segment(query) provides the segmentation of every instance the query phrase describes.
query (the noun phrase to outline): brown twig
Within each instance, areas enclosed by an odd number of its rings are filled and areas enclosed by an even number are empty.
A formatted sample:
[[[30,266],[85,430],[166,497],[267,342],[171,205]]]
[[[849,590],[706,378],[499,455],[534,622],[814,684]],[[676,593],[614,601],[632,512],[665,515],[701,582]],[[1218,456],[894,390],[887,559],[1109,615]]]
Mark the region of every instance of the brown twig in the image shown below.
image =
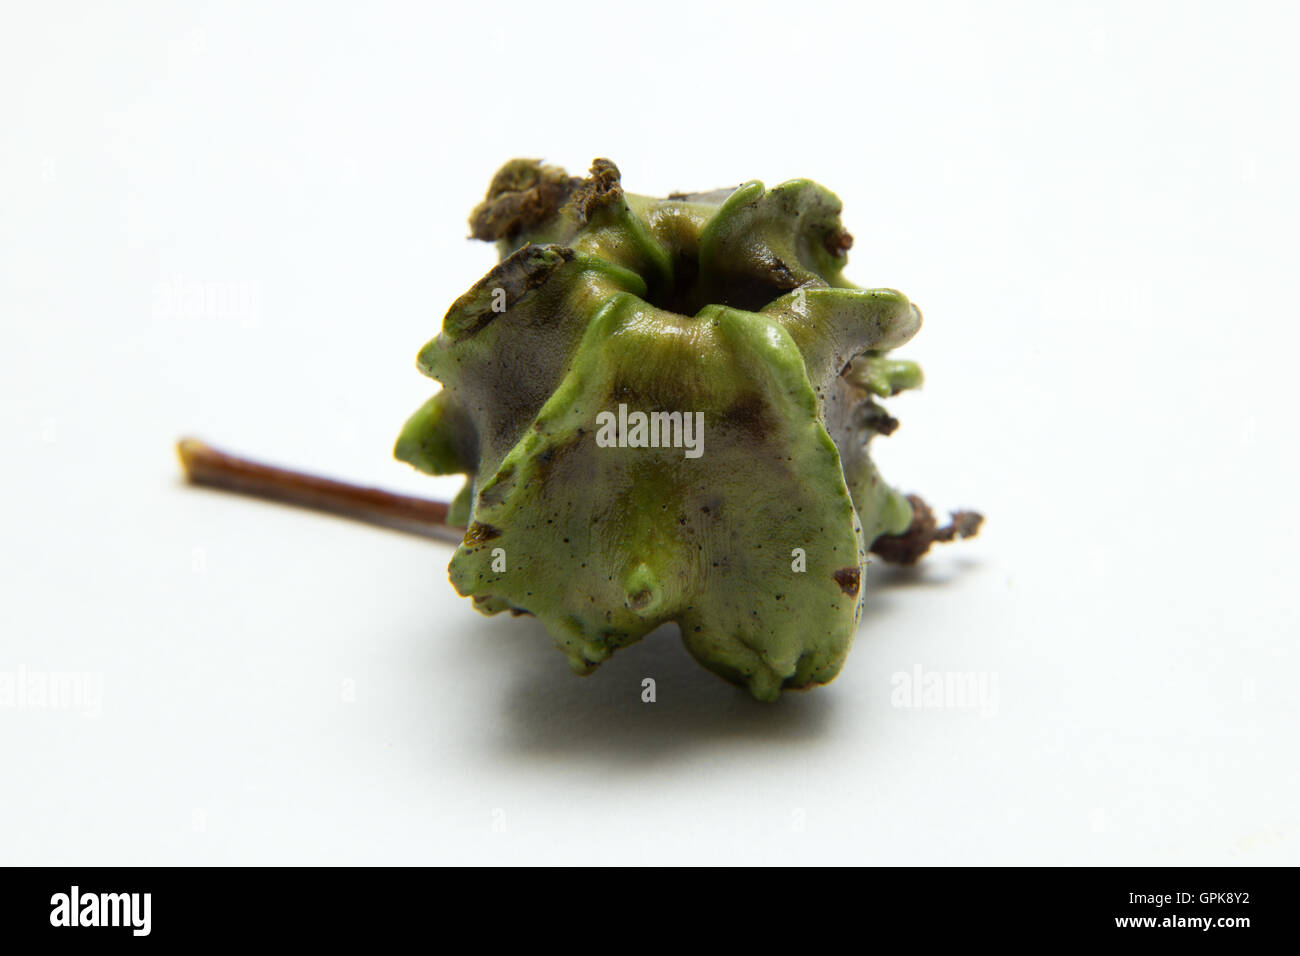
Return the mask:
[[[196,439],[186,438],[178,442],[177,449],[187,479],[191,484],[219,489],[343,516],[373,524],[454,543],[462,541],[465,529],[446,524],[448,505],[444,502],[396,494],[266,465],[224,453]]]
[[[950,524],[939,528],[932,510],[924,500],[915,495],[907,495],[913,510],[913,518],[907,530],[900,534],[878,537],[871,547],[871,551],[887,561],[905,565],[915,565],[934,543],[941,543],[976,535],[984,521],[981,514],[971,511],[952,512]]]

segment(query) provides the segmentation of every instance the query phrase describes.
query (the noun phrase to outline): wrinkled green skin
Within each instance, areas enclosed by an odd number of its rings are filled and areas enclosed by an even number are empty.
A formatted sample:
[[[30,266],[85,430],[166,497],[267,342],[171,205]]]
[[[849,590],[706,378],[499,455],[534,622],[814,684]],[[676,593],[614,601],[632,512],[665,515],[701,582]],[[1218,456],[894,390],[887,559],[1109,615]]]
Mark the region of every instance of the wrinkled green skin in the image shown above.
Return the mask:
[[[468,474],[449,520],[469,527],[449,566],[452,584],[484,613],[529,612],[541,620],[576,672],[586,675],[614,652],[669,621],[678,624],[687,649],[702,665],[767,701],[784,690],[826,683],[839,673],[859,623],[869,547],[879,535],[903,533],[913,515],[908,501],[882,481],[866,452],[883,414],[872,399],[920,384],[919,368],[884,354],[910,339],[922,321],[918,310],[895,290],[862,290],[842,278],[847,244],[836,195],[802,179],[765,191],[760,183],[679,198],[655,199],[623,193],[613,164],[598,160],[588,180],[568,179],[556,168],[516,159],[499,172],[482,210],[526,193],[548,175],[571,193],[497,233],[502,262],[451,306],[440,334],[419,353],[418,367],[444,387],[409,420],[396,444],[397,457],[430,474]],[[598,447],[596,416],[621,404],[634,410],[704,412],[704,454],[692,460],[679,448]],[[506,571],[492,570],[497,548],[505,550]],[[806,553],[806,570],[795,571],[794,548]]]

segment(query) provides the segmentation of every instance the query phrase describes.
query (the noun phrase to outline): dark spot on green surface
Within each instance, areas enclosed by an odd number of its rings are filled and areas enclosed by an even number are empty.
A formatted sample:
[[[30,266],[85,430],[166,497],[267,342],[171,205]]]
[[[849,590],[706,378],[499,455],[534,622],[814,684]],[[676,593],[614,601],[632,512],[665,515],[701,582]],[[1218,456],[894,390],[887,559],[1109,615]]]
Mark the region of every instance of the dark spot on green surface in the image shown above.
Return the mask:
[[[478,522],[474,522],[469,526],[462,542],[469,547],[495,539],[502,534],[501,530],[489,525]]]
[[[647,606],[653,597],[652,592],[648,589],[642,589],[636,593],[628,596],[627,601],[628,607],[633,610],[639,610]]]
[[[728,424],[735,426],[761,439],[775,427],[770,419],[767,405],[762,396],[756,393],[750,393],[728,408],[725,414],[725,419]]]
[[[843,592],[847,595],[854,597],[858,594],[860,586],[860,569],[856,567],[846,567],[836,571],[831,575]]]

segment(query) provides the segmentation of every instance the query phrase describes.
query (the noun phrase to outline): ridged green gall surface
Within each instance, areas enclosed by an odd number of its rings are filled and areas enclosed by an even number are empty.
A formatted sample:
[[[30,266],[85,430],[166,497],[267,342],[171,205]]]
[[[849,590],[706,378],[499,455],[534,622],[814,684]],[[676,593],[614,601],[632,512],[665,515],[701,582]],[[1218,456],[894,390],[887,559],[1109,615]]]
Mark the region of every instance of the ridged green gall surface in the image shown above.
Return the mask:
[[[527,612],[541,620],[576,672],[587,674],[614,652],[667,622],[677,623],[688,651],[704,666],[766,700],[837,676],[858,625],[871,542],[908,529],[912,506],[881,479],[867,454],[869,440],[897,425],[874,400],[920,384],[919,368],[885,354],[914,336],[920,312],[898,291],[858,289],[841,277],[851,239],[841,226],[839,198],[815,183],[799,179],[766,191],[757,181],[726,190],[656,199],[624,193],[614,164],[598,159],[585,179],[529,159],[503,166],[470,221],[475,237],[498,243],[501,262],[454,303],[417,364],[443,388],[409,419],[396,445],[397,457],[428,473],[469,476],[450,518],[468,529],[449,566],[452,584],[484,613]],[[662,428],[638,429],[636,411]],[[639,446],[662,431],[660,447]]]

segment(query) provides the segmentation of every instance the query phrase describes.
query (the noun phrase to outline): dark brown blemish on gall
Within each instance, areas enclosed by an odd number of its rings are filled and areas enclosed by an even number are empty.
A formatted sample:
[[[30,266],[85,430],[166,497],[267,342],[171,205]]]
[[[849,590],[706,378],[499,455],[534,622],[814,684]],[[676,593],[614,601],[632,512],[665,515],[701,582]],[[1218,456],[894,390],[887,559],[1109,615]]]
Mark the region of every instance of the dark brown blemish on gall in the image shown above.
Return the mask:
[[[859,593],[861,573],[859,567],[845,567],[834,572],[832,576],[843,592],[849,596],[854,597]]]

